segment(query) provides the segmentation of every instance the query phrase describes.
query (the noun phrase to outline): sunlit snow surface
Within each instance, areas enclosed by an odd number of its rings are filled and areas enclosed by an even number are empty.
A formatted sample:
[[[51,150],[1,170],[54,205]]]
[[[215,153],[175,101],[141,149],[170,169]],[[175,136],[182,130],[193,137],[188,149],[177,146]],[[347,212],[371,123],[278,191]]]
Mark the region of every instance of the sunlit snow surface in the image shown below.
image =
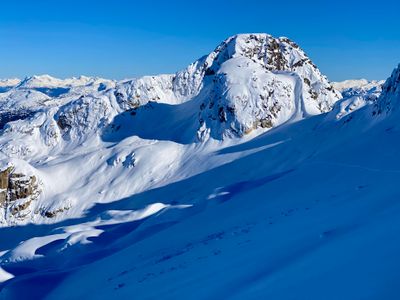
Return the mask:
[[[32,92],[35,102],[61,102],[54,106],[66,114],[77,109],[80,113],[72,119],[75,128],[55,140],[42,140],[56,126],[52,109],[37,112],[29,122],[21,120],[6,125],[9,131],[0,136],[4,163],[12,162],[22,172],[36,174],[42,181],[43,193],[25,220],[2,218],[3,226],[0,230],[0,299],[399,299],[400,204],[398,183],[400,179],[400,131],[398,106],[400,99],[399,70],[382,89],[384,95],[375,102],[364,95],[362,105],[347,98],[337,101],[330,112],[312,116],[302,102],[311,100],[303,96],[303,83],[295,73],[275,73],[275,79],[282,77],[293,89],[284,120],[272,130],[256,130],[241,137],[218,140],[212,138],[199,142],[190,141],[191,127],[202,94],[192,102],[175,98],[173,104],[155,103],[132,116],[130,110],[120,113],[116,102],[86,86],[87,80],[98,91],[98,81],[82,78],[61,83],[74,91],[93,91],[85,98],[78,98],[73,106],[62,106],[73,98],[70,93],[56,98]],[[97,128],[109,116],[119,130]],[[54,218],[44,218],[41,211],[58,211]],[[60,82],[44,76],[40,80],[60,86]],[[167,75],[158,80],[162,87],[169,80]],[[113,90],[116,83],[99,80]],[[228,64],[221,69],[229,73],[232,65]],[[242,83],[245,73],[235,79]],[[85,101],[89,101],[91,110],[86,110]],[[235,82],[229,81],[235,95]],[[12,133],[16,140],[5,140]],[[138,128],[144,122],[148,127]],[[26,93],[20,89],[12,92]]]

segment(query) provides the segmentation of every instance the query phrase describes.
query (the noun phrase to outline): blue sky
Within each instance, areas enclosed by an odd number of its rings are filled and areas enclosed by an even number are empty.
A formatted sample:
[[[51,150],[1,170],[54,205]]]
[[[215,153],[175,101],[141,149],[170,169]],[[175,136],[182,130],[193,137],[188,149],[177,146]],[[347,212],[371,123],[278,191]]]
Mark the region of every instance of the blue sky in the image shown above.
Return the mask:
[[[276,36],[286,36],[296,41],[331,80],[342,80],[350,78],[384,79],[400,61],[400,23],[398,19],[400,4],[396,1],[293,1],[289,0],[261,1],[254,0],[208,1],[127,1],[123,0],[105,1],[62,0],[56,1],[20,1],[1,3],[0,16],[0,78],[29,76],[35,74],[49,74],[60,77],[76,76],[83,74],[119,79],[144,75],[175,72],[216,47],[225,38],[236,33],[266,32]]]

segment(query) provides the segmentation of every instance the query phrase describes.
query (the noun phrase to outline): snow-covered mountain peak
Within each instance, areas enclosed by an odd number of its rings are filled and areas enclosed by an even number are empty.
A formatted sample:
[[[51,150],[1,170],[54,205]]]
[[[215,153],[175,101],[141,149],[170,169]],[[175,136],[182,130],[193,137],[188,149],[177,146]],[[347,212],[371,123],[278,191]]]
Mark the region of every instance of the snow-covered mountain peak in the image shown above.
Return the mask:
[[[203,66],[205,79],[204,83],[206,95],[202,95],[203,100],[199,132],[201,137],[211,136],[215,138],[220,138],[234,136],[241,136],[256,129],[266,129],[277,126],[291,119],[299,119],[309,115],[313,115],[329,111],[340,96],[298,45],[287,38],[275,38],[268,34],[240,34],[229,38],[221,44],[209,55],[205,59]]]

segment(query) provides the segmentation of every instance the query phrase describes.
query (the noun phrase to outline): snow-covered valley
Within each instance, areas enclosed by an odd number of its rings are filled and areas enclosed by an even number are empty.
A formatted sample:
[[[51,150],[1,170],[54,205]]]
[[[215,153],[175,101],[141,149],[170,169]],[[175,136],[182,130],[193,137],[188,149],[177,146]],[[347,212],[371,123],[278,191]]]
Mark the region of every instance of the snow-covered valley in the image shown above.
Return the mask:
[[[399,299],[398,289],[400,210],[398,182],[400,178],[399,135],[400,69],[396,69],[387,81],[350,80],[338,83],[330,83],[298,45],[286,38],[275,38],[266,34],[242,34],[227,39],[212,52],[177,73],[117,81],[98,78],[84,77],[60,80],[47,75],[18,79],[0,80],[0,295],[0,299],[362,299]]]

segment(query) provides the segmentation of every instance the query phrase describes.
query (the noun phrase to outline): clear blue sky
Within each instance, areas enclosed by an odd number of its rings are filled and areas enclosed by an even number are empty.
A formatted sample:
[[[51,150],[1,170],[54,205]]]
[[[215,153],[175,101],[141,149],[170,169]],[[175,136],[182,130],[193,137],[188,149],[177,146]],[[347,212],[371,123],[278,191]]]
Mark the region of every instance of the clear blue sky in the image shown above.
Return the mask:
[[[83,75],[93,75],[119,79],[143,75],[174,72],[214,49],[225,38],[236,33],[265,32],[277,36],[286,36],[296,41],[331,80],[343,80],[349,78],[385,79],[400,60],[400,5],[398,1],[344,1],[286,0],[264,1],[253,0],[209,1],[160,1],[156,0],[130,1],[121,0],[107,1],[75,0],[41,1],[21,0],[17,1],[2,1],[0,9],[0,78],[29,76],[35,74],[48,74],[60,77]]]

